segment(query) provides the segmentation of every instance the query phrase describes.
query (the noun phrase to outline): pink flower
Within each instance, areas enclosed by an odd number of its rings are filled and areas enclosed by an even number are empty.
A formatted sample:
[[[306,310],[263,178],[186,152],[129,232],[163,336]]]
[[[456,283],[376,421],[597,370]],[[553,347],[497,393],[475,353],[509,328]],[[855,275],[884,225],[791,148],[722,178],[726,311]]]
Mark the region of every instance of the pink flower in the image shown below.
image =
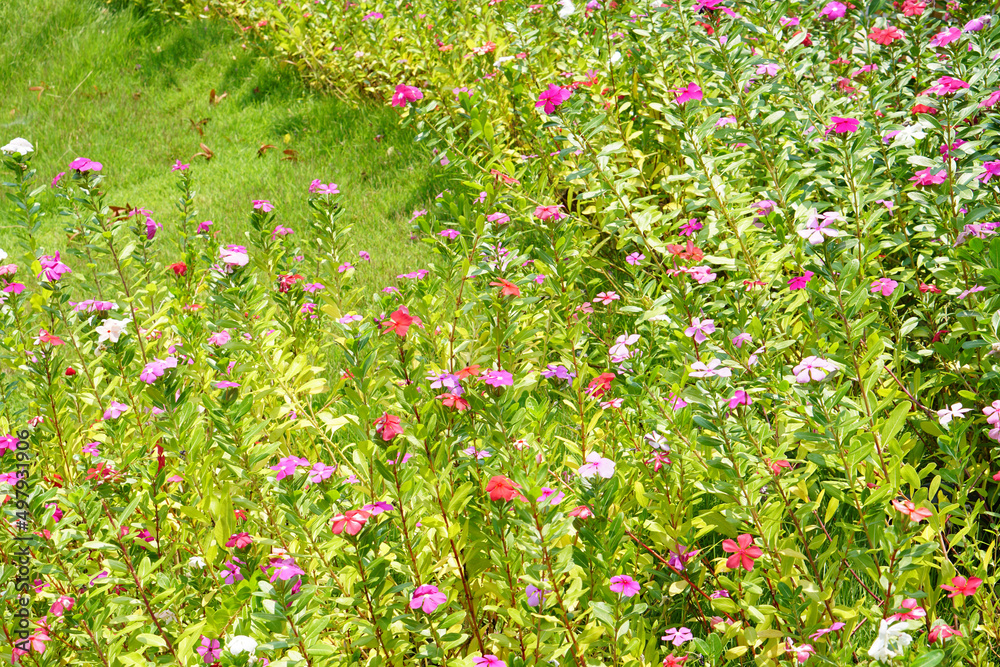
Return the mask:
[[[495,655],[489,654],[478,657],[474,657],[473,660],[474,667],[507,667],[506,663]]]
[[[557,221],[566,216],[559,210],[562,208],[562,204],[558,204],[554,205],[537,206],[534,212],[534,216],[540,220],[545,221],[551,219]]]
[[[729,539],[723,541],[722,545],[723,551],[733,554],[726,560],[726,566],[730,569],[735,569],[741,567],[748,571],[753,571],[754,560],[760,557],[763,552],[759,547],[753,546],[753,539],[751,535],[747,534],[740,534],[736,541]]]
[[[59,280],[65,274],[71,273],[71,269],[65,264],[60,261],[60,253],[57,251],[54,256],[45,255],[41,256],[38,260],[42,270],[37,277],[41,278],[44,274],[44,281],[49,282],[54,282]]]
[[[75,602],[74,598],[63,595],[58,598],[56,602],[53,603],[50,609],[50,613],[54,616],[59,617],[63,615],[65,611],[72,610]]]
[[[741,348],[744,343],[752,342],[752,336],[748,333],[743,332],[732,338],[732,342],[737,348]]]
[[[196,652],[201,656],[206,664],[210,664],[215,662],[221,657],[222,651],[218,639],[210,639],[202,635],[200,646],[196,648]]]
[[[620,296],[614,291],[607,292],[602,292],[598,293],[595,297],[595,301],[600,302],[605,305],[609,305],[615,301],[620,300]]]
[[[820,357],[814,356],[807,356],[797,365],[792,369],[797,383],[803,384],[812,381],[822,381],[830,374],[838,370],[838,367],[833,363]]]
[[[302,457],[292,456],[288,456],[280,459],[278,464],[269,468],[277,472],[276,481],[279,481],[287,477],[294,475],[298,467],[310,466],[310,462],[306,459]]]
[[[108,408],[104,411],[103,420],[116,419],[130,408],[126,405],[116,401],[112,401]]]
[[[364,261],[370,261],[370,256],[368,252],[363,250],[359,252],[359,257]]]
[[[928,635],[930,643],[942,642],[947,639],[954,636],[963,636],[961,632],[944,623],[941,623],[931,628]]]
[[[788,280],[789,290],[793,291],[805,288],[810,281],[814,274],[812,271],[806,271],[802,276],[794,277]]]
[[[915,172],[915,175],[910,180],[915,182],[919,186],[939,185],[947,179],[947,171],[944,169],[938,172],[931,174],[931,168],[926,168],[926,169]]]
[[[886,620],[890,622],[899,621],[917,620],[926,616],[926,612],[923,608],[919,606],[917,600],[912,598],[908,598],[903,600],[899,607],[908,611],[890,615]]]
[[[859,120],[851,118],[845,118],[833,116],[831,119],[832,124],[829,131],[836,134],[856,132],[859,126]]]
[[[174,172],[179,171],[183,171],[187,170],[190,166],[190,164],[183,164],[180,159],[177,159],[174,165],[172,166],[171,171]]]
[[[762,64],[757,67],[756,72],[757,75],[775,76],[782,66],[774,63],[768,63],[766,64]]]
[[[993,176],[1000,177],[1000,160],[989,162],[984,162],[982,166],[985,171],[976,178],[980,181],[987,184]]]
[[[958,295],[958,300],[963,300],[969,296],[975,293],[983,291],[987,288],[983,286],[976,285],[966,290],[965,290]]]
[[[508,386],[512,386],[513,382],[512,374],[510,372],[503,370],[487,370],[481,377],[486,384],[495,387]]]
[[[979,103],[979,108],[990,108],[1000,102],[1000,90],[998,90],[993,92],[985,98]]]
[[[211,334],[207,340],[208,344],[219,346],[224,345],[231,340],[231,336],[227,329]]]
[[[693,337],[694,341],[699,344],[707,340],[707,336],[716,331],[714,321],[709,319],[703,320],[697,317],[693,317],[691,322],[691,326],[685,330],[685,334],[689,337]]]
[[[76,171],[80,173],[97,172],[101,171],[103,166],[101,163],[90,160],[86,158],[78,157],[68,165],[68,169]]]
[[[309,471],[308,476],[308,481],[314,484],[319,483],[331,477],[333,473],[337,470],[337,466],[328,465],[321,462],[316,462]]]
[[[696,83],[690,83],[687,87],[676,90],[677,96],[675,100],[676,104],[682,105],[689,101],[703,99],[703,91]]]
[[[896,510],[910,517],[911,521],[915,522],[919,522],[931,516],[933,511],[927,508],[917,508],[913,502],[908,500],[894,500],[890,501]]]
[[[671,643],[674,646],[680,646],[693,639],[693,633],[688,627],[681,627],[679,628],[671,628],[665,631],[665,635],[661,637],[661,640]]]
[[[439,590],[436,586],[430,585],[421,585],[414,590],[409,606],[413,610],[420,609],[426,613],[432,613],[439,607],[447,602],[447,596]]]
[[[832,21],[844,17],[847,9],[845,4],[834,1],[829,3],[820,11],[819,15],[827,20]]]
[[[630,598],[638,594],[641,589],[641,585],[631,577],[626,575],[618,575],[611,578],[609,587],[612,592],[618,593],[623,597]]]
[[[933,48],[944,46],[960,39],[962,35],[962,30],[957,27],[951,27],[940,32],[933,37],[929,42],[929,46]]]
[[[984,581],[976,577],[968,578],[960,576],[956,576],[952,580],[950,585],[945,584],[940,587],[951,592],[947,597],[952,598],[958,596],[974,596],[977,589]]]
[[[786,651],[793,654],[797,662],[801,664],[807,662],[810,656],[816,652],[812,645],[807,644],[797,645],[790,639],[787,639]]]
[[[585,479],[598,475],[605,479],[609,479],[615,474],[615,462],[609,459],[602,457],[598,452],[590,452],[586,458],[586,462],[578,470],[578,474]]]
[[[646,259],[645,255],[639,252],[633,252],[626,257],[626,262],[631,265],[635,266],[639,265],[642,261]]]
[[[752,404],[752,400],[745,390],[739,389],[734,391],[734,396],[729,400],[728,404],[729,410],[733,410],[741,405],[748,406]]]
[[[391,105],[395,107],[404,107],[409,103],[414,102],[423,98],[423,93],[418,88],[401,84],[396,85],[395,93],[392,98]]]
[[[252,200],[253,209],[262,211],[263,213],[267,213],[273,210],[274,206],[267,200]]]
[[[356,535],[359,533],[370,516],[369,513],[363,510],[351,510],[343,514],[336,514],[331,521],[331,527],[332,531],[335,535],[339,535],[344,532],[352,536]]]
[[[885,277],[882,277],[872,282],[870,288],[871,293],[874,294],[881,292],[884,297],[890,297],[898,284],[898,282]]]
[[[948,76],[942,76],[931,87],[924,91],[924,94],[930,93],[938,95],[943,95],[952,94],[964,88],[969,88],[969,84],[963,80]]]
[[[232,535],[226,543],[226,547],[234,547],[238,549],[244,549],[250,546],[253,542],[253,538],[246,532],[243,532]]]
[[[814,640],[814,641],[819,639],[823,636],[830,633],[838,631],[843,628],[846,624],[842,622],[835,622],[829,627],[818,630],[811,635],[810,634],[810,639]]]
[[[572,90],[560,87],[556,84],[550,84],[548,89],[540,94],[538,100],[535,104],[535,108],[542,107],[545,114],[552,114],[555,110],[555,108],[569,99],[572,95]]]

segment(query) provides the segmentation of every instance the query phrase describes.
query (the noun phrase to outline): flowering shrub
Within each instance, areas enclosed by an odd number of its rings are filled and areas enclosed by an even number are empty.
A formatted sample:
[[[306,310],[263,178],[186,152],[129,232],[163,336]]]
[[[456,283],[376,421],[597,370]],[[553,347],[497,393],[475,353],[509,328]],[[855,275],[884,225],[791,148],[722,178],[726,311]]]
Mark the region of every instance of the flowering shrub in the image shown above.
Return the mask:
[[[447,665],[734,664],[997,664],[1000,641],[994,567],[1000,427],[1000,300],[996,137],[1000,38],[985,8],[909,1],[873,14],[839,1],[812,6],[698,4],[513,6],[504,0],[477,7],[424,2],[399,7],[253,1],[211,4],[269,41],[314,81],[364,91],[399,109],[455,175],[454,185],[413,221],[436,258],[374,295],[359,293],[347,254],[337,184],[302,184],[315,215],[308,221],[285,220],[266,199],[244,202],[252,232],[217,245],[195,214],[194,171],[178,162],[179,217],[117,205],[98,161],[78,157],[45,193],[30,164],[35,148],[18,138],[2,148],[22,250],[5,249],[0,267],[5,345],[0,481],[14,486],[15,433],[27,423],[35,459],[28,498],[34,583],[30,642],[8,649],[17,660],[98,664]],[[71,235],[66,248],[40,248],[34,235],[53,198]],[[166,234],[177,235],[182,255],[160,264],[149,251]]]

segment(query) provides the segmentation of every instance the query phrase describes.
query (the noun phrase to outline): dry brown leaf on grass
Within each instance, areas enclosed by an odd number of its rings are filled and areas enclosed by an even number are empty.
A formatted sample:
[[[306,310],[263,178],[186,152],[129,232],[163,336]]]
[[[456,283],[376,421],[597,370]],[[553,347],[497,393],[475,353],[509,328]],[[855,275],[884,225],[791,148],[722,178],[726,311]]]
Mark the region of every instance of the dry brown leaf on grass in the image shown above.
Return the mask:
[[[214,88],[210,90],[209,96],[209,100],[210,104],[215,105],[219,103],[227,97],[228,93],[224,92],[220,95],[217,95],[216,91]]]
[[[258,149],[257,153],[258,157],[262,156],[270,149],[276,148],[276,146],[269,144],[262,144]]]
[[[203,143],[199,143],[201,151],[193,155],[192,159],[196,157],[202,156],[207,160],[211,160],[214,156],[214,152],[208,147]]]
[[[40,101],[41,97],[43,93],[48,87],[43,80],[39,85],[35,86],[29,86],[29,91],[36,92],[38,93],[38,100]]]
[[[298,152],[293,149],[287,149],[282,152],[286,155],[282,160],[287,160],[295,162],[299,162],[299,156]]]
[[[203,118],[196,122],[192,119],[189,119],[192,129],[196,131],[200,136],[204,136],[204,126],[211,119],[207,118]]]

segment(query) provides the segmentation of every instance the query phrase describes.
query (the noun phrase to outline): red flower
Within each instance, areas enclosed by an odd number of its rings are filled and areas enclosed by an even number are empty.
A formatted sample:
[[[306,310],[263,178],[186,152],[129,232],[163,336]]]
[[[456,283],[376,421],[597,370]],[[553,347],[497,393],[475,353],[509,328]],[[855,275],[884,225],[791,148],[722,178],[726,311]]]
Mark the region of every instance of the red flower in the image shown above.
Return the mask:
[[[751,535],[747,534],[742,534],[737,537],[738,542],[728,539],[724,541],[722,545],[723,551],[734,554],[726,560],[726,566],[731,569],[735,569],[741,567],[748,571],[752,571],[755,559],[762,555],[762,551],[759,547],[753,546],[753,539]]]
[[[672,244],[668,244],[667,248],[670,253],[676,255],[680,258],[685,260],[700,261],[704,256],[704,252],[700,249],[695,247],[692,240],[688,240],[686,246]]]
[[[65,371],[65,375],[68,376],[73,376],[77,374],[77,371],[72,367],[67,367]]]
[[[185,276],[187,269],[187,265],[183,262],[178,262],[171,264],[167,267],[174,272],[176,276]]]
[[[394,312],[390,315],[390,320],[382,323],[385,328],[383,332],[393,331],[398,335],[405,338],[409,328],[416,318],[408,315],[408,310],[405,306],[401,306],[398,310]]]
[[[463,379],[470,376],[477,376],[481,371],[481,367],[477,364],[470,366],[465,368],[457,372],[456,374],[459,379]]]
[[[911,115],[922,114],[930,114],[932,115],[937,113],[937,109],[926,105],[920,104],[915,104],[911,109]]]
[[[807,33],[805,38],[802,43],[802,45],[807,46],[812,46],[813,44],[811,40],[811,33]],[[793,38],[802,32],[803,31],[797,31],[793,34]]]
[[[446,407],[451,407],[461,412],[462,411],[469,409],[470,406],[467,400],[456,394],[450,393],[444,393],[436,397],[442,400],[443,405]]]
[[[337,535],[345,531],[350,535],[357,535],[360,531],[370,516],[369,512],[362,510],[351,510],[344,514],[339,514],[333,517],[332,522],[332,532]]]
[[[943,330],[935,331],[930,342],[934,343],[938,342],[946,335],[951,331],[944,329]]]
[[[702,26],[708,36],[714,35],[714,28],[710,25],[704,22],[700,21],[695,21],[696,24]]]
[[[505,476],[498,475],[492,477],[487,484],[486,490],[489,494],[492,501],[501,500],[509,501],[515,498],[522,498],[520,492],[516,490],[520,486]]]
[[[284,293],[288,292],[289,290],[295,282],[303,280],[303,276],[299,274],[292,274],[288,275],[282,274],[278,274],[279,282],[279,292]]]
[[[501,278],[499,281],[491,282],[489,285],[502,288],[499,296],[512,296],[517,297],[521,295],[519,288],[513,283],[507,280]]]
[[[615,377],[615,373],[607,372],[599,375],[590,382],[587,389],[587,394],[596,397],[600,397],[610,389],[611,383]]]
[[[520,183],[518,180],[510,176],[495,169],[491,169],[490,173],[496,178],[494,179],[502,180],[505,184],[512,185],[519,185]]]
[[[374,423],[376,430],[382,437],[384,441],[391,441],[395,436],[403,433],[399,417],[390,415],[384,413],[382,417],[376,419]]]
[[[884,29],[873,28],[868,37],[880,45],[890,45],[893,41],[904,38],[904,33],[897,27],[890,26]]]
[[[918,288],[921,293],[926,293],[928,292],[938,294],[942,293],[939,288],[932,284],[927,284],[920,282]]]
[[[593,512],[588,506],[582,505],[575,508],[569,512],[569,515],[575,517],[586,519],[594,516]]]

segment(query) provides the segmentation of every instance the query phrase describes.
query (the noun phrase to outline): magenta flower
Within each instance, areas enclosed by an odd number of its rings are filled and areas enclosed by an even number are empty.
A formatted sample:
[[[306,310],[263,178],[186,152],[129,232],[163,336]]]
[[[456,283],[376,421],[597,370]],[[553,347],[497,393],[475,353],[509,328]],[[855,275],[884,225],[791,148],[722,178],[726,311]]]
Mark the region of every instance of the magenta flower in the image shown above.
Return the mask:
[[[947,179],[947,171],[944,169],[938,172],[932,174],[931,171],[931,167],[915,172],[915,174],[910,180],[915,182],[919,186],[939,185]]]
[[[207,220],[199,223],[198,227],[196,231],[197,234],[208,233],[209,229],[213,224],[213,221]]]
[[[703,91],[696,83],[690,83],[687,87],[675,90],[677,96],[675,99],[675,104],[682,105],[689,101],[698,100],[703,100]]]
[[[240,384],[235,382],[229,381],[219,381],[214,383],[214,387],[221,389],[237,388],[241,386]]]
[[[439,607],[447,602],[447,596],[439,590],[436,586],[430,585],[420,585],[414,592],[409,605],[410,609],[415,610],[420,609],[426,613],[432,613]]]
[[[983,291],[986,289],[984,286],[976,285],[966,290],[965,290],[958,295],[958,300],[963,300],[969,296],[975,293]]]
[[[618,593],[623,597],[630,598],[638,594],[641,589],[641,585],[631,577],[626,575],[618,575],[611,578],[609,587],[612,592]]]
[[[892,295],[893,292],[898,285],[898,282],[885,277],[882,277],[872,282],[870,288],[872,295],[881,292],[884,297],[888,297]]]
[[[180,159],[177,159],[175,163],[171,169],[172,172],[181,171],[187,170],[190,166],[190,164],[183,164]]]
[[[545,593],[552,591],[544,591],[530,584],[527,585],[525,590],[529,606],[534,607],[539,607],[544,601]]]
[[[60,253],[57,251],[54,256],[44,255],[38,258],[42,271],[36,276],[40,278],[44,275],[43,280],[47,282],[54,282],[59,280],[65,274],[71,273],[71,269],[60,260]]]
[[[439,235],[446,238],[450,240],[455,240],[461,235],[459,231],[455,229],[446,229],[439,232]]]
[[[1000,160],[989,162],[984,162],[982,166],[984,170],[977,178],[980,182],[987,183],[995,176],[1000,178]]]
[[[733,396],[728,403],[729,410],[733,410],[742,405],[747,406],[751,405],[753,401],[747,393],[747,392],[741,389],[736,389]]]
[[[535,108],[542,107],[545,114],[552,114],[557,107],[569,99],[572,95],[572,90],[561,87],[556,84],[550,84],[548,89],[539,94],[539,99],[535,104]]]
[[[288,581],[296,576],[304,576],[305,572],[295,562],[292,557],[285,559],[278,559],[272,560],[268,567],[273,566],[276,568],[269,579],[270,583],[279,579],[282,581]]]
[[[760,76],[775,76],[781,68],[780,65],[773,63],[760,64],[756,69],[756,74]]]
[[[278,464],[269,468],[278,472],[276,479],[278,481],[292,475],[296,472],[297,467],[306,467],[310,465],[308,459],[295,456],[288,456],[280,459]]]
[[[930,47],[935,48],[945,46],[961,38],[963,30],[957,27],[952,27],[942,31],[937,34],[930,40],[929,45]]]
[[[474,667],[507,667],[506,663],[495,655],[489,654],[478,657],[474,657],[473,660]]]
[[[391,105],[395,107],[405,107],[408,103],[415,102],[423,98],[423,94],[421,90],[415,87],[409,86],[399,83],[396,87],[395,92],[392,98]]]
[[[512,374],[510,372],[503,370],[489,370],[482,374],[482,378],[486,384],[495,387],[508,386],[512,386],[513,382]]]
[[[691,322],[691,326],[685,330],[685,335],[692,337],[696,343],[702,343],[707,340],[707,336],[716,331],[714,321],[709,319],[703,320],[697,317],[693,317]]]
[[[205,663],[209,664],[215,662],[221,657],[222,651],[218,639],[210,639],[202,635],[200,646],[196,648],[196,652],[202,657]]]
[[[101,171],[103,166],[101,163],[90,160],[86,158],[78,157],[69,164],[68,168],[76,171],[80,173],[97,172]]]
[[[846,624],[842,622],[835,622],[829,627],[818,630],[812,634],[808,637],[813,640],[817,640],[823,636],[830,633],[836,632],[843,628]]]
[[[376,516],[382,513],[395,510],[393,505],[384,501],[379,501],[375,503],[362,506],[363,511],[367,512],[372,516]]]
[[[472,664],[476,667],[507,667],[507,663],[492,654],[472,659]]]
[[[941,76],[931,87],[924,91],[924,94],[930,93],[938,95],[945,95],[952,94],[962,89],[969,88],[969,83],[963,80],[948,76]]]
[[[626,257],[626,262],[631,265],[635,266],[639,265],[642,261],[646,259],[646,256],[640,252],[633,252]]]
[[[94,456],[99,456],[100,454],[99,447],[100,443],[95,441],[85,444],[82,449],[82,452]],[[0,447],[0,451],[2,451],[2,447]]]
[[[552,220],[557,221],[566,216],[559,210],[562,208],[562,204],[556,204],[554,205],[537,206],[534,212],[534,216],[540,220],[545,221],[552,219]]]
[[[805,288],[810,281],[814,274],[812,271],[806,271],[802,276],[794,277],[788,281],[789,289],[791,291]]]
[[[839,2],[834,1],[829,3],[820,11],[819,15],[827,20],[832,21],[844,17],[846,13],[847,6]]]
[[[985,98],[979,103],[979,108],[990,108],[994,106],[1000,102],[1000,90],[998,90],[993,92]]]
[[[500,226],[506,224],[510,222],[510,218],[508,214],[501,212],[496,212],[487,216],[486,220],[492,222]]]
[[[325,480],[331,477],[333,473],[337,470],[337,466],[331,466],[318,461],[312,467],[308,475],[308,481],[315,484]]]
[[[665,634],[661,639],[666,642],[670,642],[675,646],[680,646],[693,639],[693,633],[688,627],[681,627],[679,628],[671,628],[667,630]]]
[[[856,132],[859,126],[859,120],[851,118],[845,118],[833,116],[831,119],[832,124],[829,131],[837,134]]]

